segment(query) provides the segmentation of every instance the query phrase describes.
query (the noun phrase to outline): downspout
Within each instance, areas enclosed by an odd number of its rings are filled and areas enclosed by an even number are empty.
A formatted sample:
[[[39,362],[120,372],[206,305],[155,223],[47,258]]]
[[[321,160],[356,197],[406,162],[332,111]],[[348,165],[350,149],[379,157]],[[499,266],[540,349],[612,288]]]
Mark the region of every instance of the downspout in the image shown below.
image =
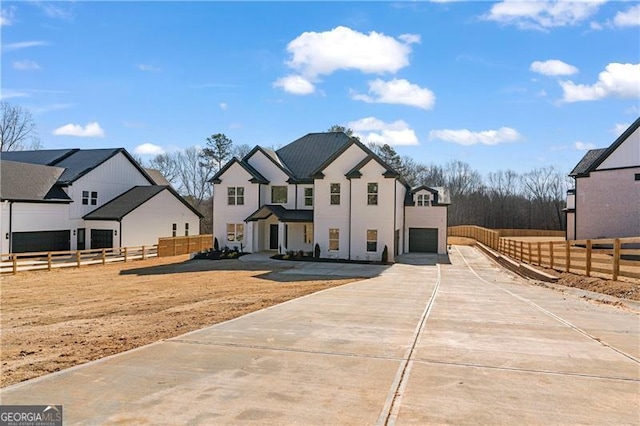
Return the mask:
[[[578,218],[577,214],[578,208],[577,210],[578,199],[577,184],[578,180],[577,179],[577,175],[574,179],[574,190],[575,188],[574,195],[574,235],[573,233],[574,240],[577,240],[577,218]]]
[[[122,223],[120,218],[119,223],[119,248],[122,248]]]
[[[353,180],[349,179],[349,194],[348,215],[349,220],[348,227],[348,258],[350,261],[351,257],[351,237],[352,219],[351,215],[352,209],[351,202],[352,204],[352,181]]]
[[[298,208],[298,185],[296,182],[295,187],[295,200],[294,209],[297,210]]]
[[[9,253],[13,253],[12,246],[12,209],[13,201],[9,201]]]

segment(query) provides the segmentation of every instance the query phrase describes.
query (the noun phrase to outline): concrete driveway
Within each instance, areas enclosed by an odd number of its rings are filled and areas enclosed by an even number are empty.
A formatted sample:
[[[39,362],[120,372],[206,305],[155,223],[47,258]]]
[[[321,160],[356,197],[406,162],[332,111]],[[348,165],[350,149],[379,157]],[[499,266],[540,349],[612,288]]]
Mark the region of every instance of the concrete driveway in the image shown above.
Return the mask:
[[[530,284],[497,268],[472,247],[453,247],[450,265],[417,260],[395,265],[372,279],[330,289],[176,338],[6,388],[1,392],[2,404],[64,404],[65,424],[249,424],[445,424],[640,424],[640,324],[637,313],[606,305],[600,305]]]

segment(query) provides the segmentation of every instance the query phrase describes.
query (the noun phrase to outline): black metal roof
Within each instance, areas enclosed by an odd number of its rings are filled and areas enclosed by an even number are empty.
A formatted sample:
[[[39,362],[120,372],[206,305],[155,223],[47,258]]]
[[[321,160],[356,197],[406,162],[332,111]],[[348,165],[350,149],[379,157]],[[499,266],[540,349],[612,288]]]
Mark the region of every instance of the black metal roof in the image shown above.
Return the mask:
[[[64,202],[69,203],[71,200],[64,190],[57,184],[59,178],[64,172],[64,168],[10,161],[3,159],[0,163],[0,199],[12,201],[49,202]]]
[[[350,142],[349,136],[342,132],[326,132],[324,133],[310,133],[281,148],[276,151],[277,155],[296,178],[301,179],[309,179],[315,170],[342,148]]]
[[[61,167],[66,169],[57,182],[63,184],[68,184],[72,183],[117,154],[122,152],[151,184],[154,184],[153,180],[148,175],[124,148],[112,148],[108,149],[90,149],[42,150],[22,151],[2,152],[2,158],[6,160],[27,163]]]
[[[594,149],[588,151],[570,173],[569,176],[576,176],[588,173],[591,167],[607,150],[605,147],[601,149]]]
[[[272,215],[275,215],[281,222],[313,222],[313,210],[290,210],[278,205],[264,205],[257,210],[244,220],[247,222],[252,221],[263,220],[268,218]]]
[[[200,213],[175,192],[170,186],[152,185],[154,186],[136,186],[105,204],[84,216],[83,219],[88,220],[120,220],[140,206],[164,190],[171,192],[175,197],[192,211],[199,217],[204,217]]]

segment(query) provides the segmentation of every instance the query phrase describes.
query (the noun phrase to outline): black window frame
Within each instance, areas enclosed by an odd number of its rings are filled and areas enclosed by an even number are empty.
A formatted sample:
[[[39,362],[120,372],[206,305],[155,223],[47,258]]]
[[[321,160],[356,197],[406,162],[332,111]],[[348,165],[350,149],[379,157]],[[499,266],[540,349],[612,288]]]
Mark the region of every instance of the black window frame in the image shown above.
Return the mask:
[[[330,205],[340,205],[341,191],[341,184],[339,183],[330,183]],[[338,189],[336,190],[338,191],[334,191],[334,188]]]
[[[367,183],[367,205],[378,205],[379,184],[376,182],[371,182]],[[372,185],[375,185],[375,191],[371,191]]]
[[[277,185],[273,185],[275,186],[271,186],[271,203],[274,204],[287,204],[288,202],[288,188],[287,186]],[[276,199],[273,192],[277,190],[284,190],[283,195],[284,193],[284,197]],[[276,201],[283,199],[284,199],[284,201]]]

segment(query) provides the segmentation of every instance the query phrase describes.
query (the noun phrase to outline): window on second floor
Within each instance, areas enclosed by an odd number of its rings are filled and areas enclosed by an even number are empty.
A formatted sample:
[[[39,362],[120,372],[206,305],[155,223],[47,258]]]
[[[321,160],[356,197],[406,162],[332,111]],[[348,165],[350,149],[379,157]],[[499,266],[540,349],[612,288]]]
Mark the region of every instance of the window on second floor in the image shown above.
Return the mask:
[[[370,205],[377,205],[378,203],[378,183],[368,183],[367,186],[367,204]]]
[[[228,205],[244,205],[244,187],[228,187]]]
[[[288,197],[288,188],[285,186],[271,186],[271,203],[276,204],[286,204]]]
[[[339,205],[340,203],[340,191],[341,193],[340,183],[331,183],[330,186],[330,204],[333,205]]]
[[[98,195],[96,191],[82,191],[82,204],[85,205],[97,205],[97,201]]]
[[[419,194],[417,197],[417,206],[429,206],[430,202],[430,198],[428,194]]]
[[[313,206],[313,188],[305,188],[304,191],[304,205],[307,206]]]

